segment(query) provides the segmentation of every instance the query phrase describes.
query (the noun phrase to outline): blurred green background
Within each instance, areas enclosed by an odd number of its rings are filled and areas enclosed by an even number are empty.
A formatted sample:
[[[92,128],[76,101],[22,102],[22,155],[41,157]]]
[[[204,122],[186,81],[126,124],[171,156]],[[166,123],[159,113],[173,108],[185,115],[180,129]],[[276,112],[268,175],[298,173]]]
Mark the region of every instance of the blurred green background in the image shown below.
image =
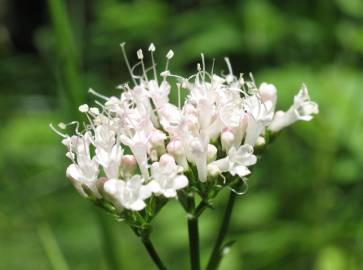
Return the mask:
[[[229,56],[235,72],[253,72],[257,82],[269,81],[279,88],[279,108],[287,109],[302,82],[308,85],[312,98],[320,104],[320,113],[311,123],[299,123],[284,131],[261,160],[249,182],[249,192],[238,199],[228,239],[238,240],[222,263],[221,269],[290,269],[339,270],[362,269],[363,261],[363,107],[363,0],[210,0],[128,1],[106,0],[91,1],[81,0],[0,0],[0,177],[0,269],[51,269],[58,270],[79,269],[140,269],[155,269],[141,244],[125,224],[117,223],[78,195],[64,176],[67,163],[60,140],[47,126],[51,122],[68,121],[77,117],[76,110],[79,104],[94,100],[86,93],[89,86],[106,95],[117,95],[116,85],[129,79],[118,43],[125,41],[130,58],[136,62],[136,50],[155,42],[158,62],[163,63],[166,52],[171,48],[176,54],[170,66],[175,73],[186,74],[194,71],[201,52],[206,54],[209,65],[216,59],[215,71],[226,71],[222,57]],[[155,230],[152,237],[162,257],[171,269],[188,269],[187,237],[185,215],[177,203],[168,204],[154,222]],[[215,211],[206,211],[201,220],[202,262],[206,262],[211,250],[227,192],[218,197]]]

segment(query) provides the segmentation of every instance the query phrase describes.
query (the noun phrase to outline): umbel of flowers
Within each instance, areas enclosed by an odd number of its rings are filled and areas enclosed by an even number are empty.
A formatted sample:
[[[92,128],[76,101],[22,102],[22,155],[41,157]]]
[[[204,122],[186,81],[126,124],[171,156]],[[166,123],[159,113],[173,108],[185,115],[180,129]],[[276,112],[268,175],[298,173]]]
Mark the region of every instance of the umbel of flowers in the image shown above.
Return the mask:
[[[225,187],[236,193],[251,172],[250,169],[258,160],[256,152],[261,153],[278,131],[299,120],[310,121],[318,111],[318,105],[309,98],[307,87],[304,84],[294,97],[291,107],[286,111],[276,111],[277,89],[273,84],[265,83],[256,86],[252,76],[234,75],[229,60],[225,59],[228,70],[227,74],[222,76],[206,70],[203,54],[201,64],[197,64],[197,72],[188,77],[177,76],[169,70],[169,62],[175,54],[170,50],[166,55],[165,68],[158,74],[154,60],[154,44],[149,45],[152,67],[146,68],[142,49],[137,51],[138,63],[131,68],[125,52],[124,44],[120,44],[131,76],[131,82],[116,86],[121,92],[116,96],[106,97],[90,90],[98,99],[95,106],[84,104],[78,107],[80,111],[88,122],[82,125],[76,121],[68,124],[60,123],[57,128],[51,125],[52,129],[63,137],[62,143],[68,148],[66,155],[71,162],[66,171],[67,177],[82,196],[91,200],[117,218],[130,224],[133,230],[149,245],[150,223],[160,209],[170,200],[174,199],[178,200],[187,213],[191,224],[189,229],[196,230],[196,220],[204,210],[213,203],[213,198]],[[192,251],[191,256],[193,270],[199,268],[199,260]],[[179,98],[177,104],[172,104],[169,97],[173,88]],[[151,256],[161,270],[166,268],[155,254]],[[73,127],[74,131],[71,136],[65,131]],[[181,92],[186,93],[185,102],[181,100]],[[139,76],[135,74],[136,67],[141,71]],[[209,265],[207,269],[214,269],[218,266]]]

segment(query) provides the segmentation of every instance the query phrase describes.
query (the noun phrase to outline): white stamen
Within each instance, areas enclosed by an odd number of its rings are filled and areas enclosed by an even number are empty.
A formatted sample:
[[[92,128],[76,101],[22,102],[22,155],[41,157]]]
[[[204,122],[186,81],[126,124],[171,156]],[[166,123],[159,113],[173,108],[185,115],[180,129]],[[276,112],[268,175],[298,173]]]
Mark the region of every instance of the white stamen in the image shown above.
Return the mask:
[[[155,47],[153,43],[151,43],[148,49],[150,52],[154,52],[155,51]]]
[[[58,125],[59,128],[62,129],[66,129],[66,124],[62,122],[61,121]]]
[[[141,59],[139,60],[143,59],[144,56],[143,55],[142,49],[139,49],[137,52],[137,55],[138,59]]]
[[[171,50],[169,50],[166,56],[166,58],[170,60],[172,57],[173,59],[174,54],[175,53]]]
[[[132,80],[135,85],[137,85],[136,81],[132,72],[131,67],[126,54],[125,48],[125,44],[124,42],[120,44],[124,59],[126,65],[128,69]]]
[[[83,104],[79,106],[79,110],[80,112],[85,113],[89,111],[89,106],[87,104]]]
[[[103,95],[102,95],[95,91],[91,88],[88,90],[89,93],[94,95],[94,96],[98,97],[107,101],[109,98]]]
[[[55,128],[54,127],[51,122],[49,125],[49,126],[55,133],[64,138],[68,137],[68,135],[62,133],[58,130]]]

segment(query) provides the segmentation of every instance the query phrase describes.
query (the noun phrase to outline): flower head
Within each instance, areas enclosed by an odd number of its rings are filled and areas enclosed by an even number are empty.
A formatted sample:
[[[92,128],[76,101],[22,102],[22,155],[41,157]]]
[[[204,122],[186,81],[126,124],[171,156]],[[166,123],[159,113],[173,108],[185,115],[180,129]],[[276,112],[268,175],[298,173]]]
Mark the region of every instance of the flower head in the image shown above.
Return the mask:
[[[234,75],[229,60],[225,59],[229,71],[222,77],[206,70],[204,55],[202,55],[202,63],[197,65],[197,73],[185,78],[172,73],[168,67],[175,53],[170,50],[166,55],[166,62],[161,74],[157,72],[154,57],[155,47],[152,43],[148,50],[151,55],[152,68],[146,68],[144,61],[147,57],[141,49],[137,51],[137,66],[141,68],[141,74],[135,74],[136,67],[131,67],[125,53],[125,44],[120,45],[131,76],[131,82],[117,86],[121,93],[107,98],[91,89],[89,91],[104,102],[96,101],[97,106],[81,105],[78,110],[85,115],[88,122],[82,125],[75,121],[68,124],[60,123],[57,129],[51,126],[54,131],[64,138],[62,142],[67,148],[66,156],[72,161],[65,173],[76,188],[83,196],[111,204],[119,210],[139,211],[148,206],[147,211],[152,211],[155,201],[164,198],[176,198],[179,190],[187,188],[189,192],[198,192],[202,195],[206,194],[204,188],[209,188],[209,181],[217,184],[215,175],[243,177],[251,173],[249,168],[257,162],[257,157],[253,154],[255,146],[265,145],[268,140],[265,136],[267,129],[274,132],[298,120],[309,121],[318,111],[318,105],[310,99],[305,85],[295,97],[293,104],[287,112],[275,112],[277,97],[277,88],[272,84],[262,83],[258,88],[253,80]],[[177,89],[178,104],[173,104],[169,97],[173,88]],[[75,126],[75,135],[67,135],[66,130]],[[181,101],[181,91],[185,91],[186,99]],[[171,77],[177,80],[174,86]]]

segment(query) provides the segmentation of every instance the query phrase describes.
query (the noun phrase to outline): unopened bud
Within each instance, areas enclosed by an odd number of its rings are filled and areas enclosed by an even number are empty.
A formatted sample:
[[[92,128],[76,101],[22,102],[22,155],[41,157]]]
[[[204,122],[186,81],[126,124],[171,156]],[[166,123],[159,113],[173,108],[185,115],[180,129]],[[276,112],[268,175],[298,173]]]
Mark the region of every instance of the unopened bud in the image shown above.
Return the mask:
[[[221,139],[222,149],[228,151],[231,146],[233,145],[235,137],[233,133],[229,130],[225,130],[227,131],[223,131],[221,135]]]
[[[221,172],[219,168],[215,165],[213,164],[209,164],[207,168],[208,171],[208,175],[212,177],[215,177],[221,174]]]
[[[260,95],[263,102],[269,101],[273,101],[276,99],[277,91],[276,87],[272,84],[264,83],[262,83],[259,88]]]
[[[167,146],[167,152],[174,157],[175,160],[177,164],[181,166],[186,170],[189,168],[188,163],[186,157],[185,151],[181,141],[178,139],[172,139]]]
[[[217,155],[217,149],[214,145],[210,144],[208,144],[208,156],[207,154],[208,163],[214,161],[216,159]]]
[[[166,138],[166,136],[163,132],[159,131],[153,131],[151,135],[150,140],[151,144],[154,146],[164,145],[164,142]]]
[[[135,172],[137,168],[137,162],[135,157],[133,156],[135,155],[123,155],[121,161],[121,169],[125,178],[128,178],[132,176]]]
[[[256,141],[256,142],[255,146],[258,147],[264,146],[266,142],[265,138],[263,136],[259,136]]]
[[[98,178],[96,182],[96,186],[98,190],[101,194],[104,193],[104,184],[109,180],[105,177],[102,177]]]
[[[150,153],[151,156],[154,161],[158,159],[158,157],[165,153],[165,144],[164,142],[166,138],[166,136],[163,132],[156,130],[157,131],[153,131],[151,136],[150,139],[151,146]]]

